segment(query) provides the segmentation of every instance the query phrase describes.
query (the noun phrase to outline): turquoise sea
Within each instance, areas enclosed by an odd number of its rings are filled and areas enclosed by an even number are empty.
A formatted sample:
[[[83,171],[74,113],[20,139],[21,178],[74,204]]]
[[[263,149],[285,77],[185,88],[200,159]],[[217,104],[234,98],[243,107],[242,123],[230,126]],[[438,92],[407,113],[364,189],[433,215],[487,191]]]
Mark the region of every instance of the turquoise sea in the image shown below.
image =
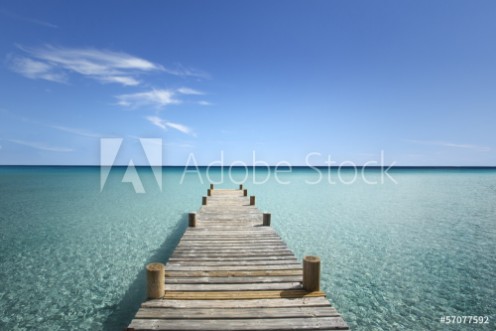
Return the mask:
[[[223,179],[222,187],[236,187],[232,182],[244,179],[250,194],[256,195],[259,208],[272,213],[272,224],[299,258],[310,254],[321,256],[323,288],[353,330],[496,330],[496,169],[444,169],[398,168],[388,171],[394,181],[377,169],[365,170],[365,180],[351,169],[331,170],[331,183],[324,168],[321,176],[313,168],[294,168],[275,177],[274,170],[215,169],[185,172],[181,167],[163,167],[163,187],[161,191],[150,168],[137,169],[146,193],[136,194],[131,183],[121,183],[125,168],[113,168],[104,187],[100,192],[100,167],[0,167],[0,330],[123,330],[144,298],[144,266],[151,261],[166,261],[185,228],[187,213],[198,209],[209,183],[207,175],[214,181]],[[446,325],[439,321],[444,316],[488,316],[489,324],[478,325],[466,324]]]

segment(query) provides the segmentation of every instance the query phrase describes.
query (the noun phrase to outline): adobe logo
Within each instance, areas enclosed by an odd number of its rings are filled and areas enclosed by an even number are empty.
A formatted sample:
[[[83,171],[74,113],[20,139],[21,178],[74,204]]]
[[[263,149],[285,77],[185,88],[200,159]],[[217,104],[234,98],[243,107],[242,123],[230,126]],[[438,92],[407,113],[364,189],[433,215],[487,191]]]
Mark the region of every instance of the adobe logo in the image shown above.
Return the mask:
[[[100,141],[100,192],[102,192],[114,163],[121,148],[123,142],[123,138],[102,138]],[[147,160],[148,164],[152,169],[156,181],[159,187],[160,191],[162,191],[162,156],[163,146],[162,139],[158,138],[138,138]],[[132,158],[129,161],[122,179],[122,183],[131,183],[136,193],[146,193]]]

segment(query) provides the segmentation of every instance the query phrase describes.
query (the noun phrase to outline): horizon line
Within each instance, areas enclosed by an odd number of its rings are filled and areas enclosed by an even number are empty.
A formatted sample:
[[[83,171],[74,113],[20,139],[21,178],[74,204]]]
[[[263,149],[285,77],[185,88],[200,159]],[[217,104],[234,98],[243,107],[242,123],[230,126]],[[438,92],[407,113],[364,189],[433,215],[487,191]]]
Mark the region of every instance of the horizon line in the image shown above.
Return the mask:
[[[308,169],[317,168],[321,169],[324,168],[332,168],[336,169],[343,168],[360,168],[381,169],[386,168],[390,169],[405,168],[429,168],[433,169],[438,168],[479,168],[496,169],[496,165],[442,165],[438,166],[430,165],[385,165],[381,166],[357,165],[354,166],[346,165],[341,166],[337,165],[262,165],[188,165],[159,165],[163,168],[168,167],[195,168],[268,168],[272,169],[277,168],[285,169],[292,168],[310,168]],[[0,164],[0,167],[102,167],[102,165],[69,164],[68,165],[60,164]],[[126,167],[129,165],[123,164],[115,164],[110,167]],[[137,165],[133,165],[138,168],[153,167],[150,165]]]

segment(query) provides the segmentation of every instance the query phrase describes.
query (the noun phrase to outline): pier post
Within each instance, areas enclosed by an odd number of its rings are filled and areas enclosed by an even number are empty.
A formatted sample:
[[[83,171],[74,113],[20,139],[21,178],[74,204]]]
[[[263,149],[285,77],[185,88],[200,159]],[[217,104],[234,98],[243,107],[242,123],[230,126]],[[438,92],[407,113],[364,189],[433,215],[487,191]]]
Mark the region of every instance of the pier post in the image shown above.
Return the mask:
[[[210,189],[213,190],[214,190],[214,184],[210,184]]]
[[[250,205],[255,205],[255,196],[250,196]]]
[[[208,197],[204,196],[202,198],[202,205],[207,205],[207,198]]]
[[[146,266],[147,274],[147,297],[150,299],[158,299],[163,297],[165,292],[165,266],[161,263],[151,263]]]
[[[305,256],[303,260],[303,287],[306,291],[311,292],[320,290],[320,258],[316,256]]]
[[[196,214],[195,212],[191,212],[190,214],[189,212],[189,227],[196,227]]]
[[[211,196],[212,189],[208,189],[207,192],[207,196]]]
[[[263,213],[263,226],[270,226],[271,224],[271,214],[269,213]]]
[[[244,189],[243,192],[243,196],[247,196],[247,189]]]
[[[243,190],[243,184],[240,184],[239,186],[239,190]]]

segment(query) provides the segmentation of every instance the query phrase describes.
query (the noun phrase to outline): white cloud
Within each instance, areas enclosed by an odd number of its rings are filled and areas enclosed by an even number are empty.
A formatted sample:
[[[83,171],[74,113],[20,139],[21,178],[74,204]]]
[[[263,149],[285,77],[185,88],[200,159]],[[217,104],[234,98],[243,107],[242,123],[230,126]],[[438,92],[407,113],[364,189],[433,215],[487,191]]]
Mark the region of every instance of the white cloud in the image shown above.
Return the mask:
[[[186,134],[192,134],[192,130],[188,127],[184,125],[176,123],[171,122],[167,122],[166,125],[171,128],[175,129]]]
[[[164,89],[154,89],[150,91],[115,96],[118,100],[118,105],[125,107],[134,108],[139,108],[145,106],[152,106],[160,108],[173,104],[178,104],[182,102],[174,97],[176,93],[172,90]]]
[[[31,79],[43,79],[58,82],[65,82],[69,73],[82,75],[99,81],[103,83],[115,83],[127,86],[135,86],[140,84],[139,75],[150,72],[164,72],[173,75],[182,77],[211,78],[206,72],[178,65],[173,68],[167,68],[159,64],[126,53],[92,48],[69,48],[46,45],[38,48],[17,47],[30,57],[15,56],[11,61],[11,66],[13,70]],[[186,88],[185,94],[201,94],[201,92]],[[34,71],[28,69],[37,66]],[[62,81],[59,76],[66,78]]]
[[[175,68],[164,68],[164,71],[168,73],[176,76],[185,77],[193,77],[203,79],[210,79],[211,77],[209,73],[197,69],[191,68],[187,68],[181,65],[182,64],[177,64]]]
[[[135,86],[140,84],[140,81],[132,77],[120,76],[110,76],[106,77],[102,77],[101,80],[103,82],[115,83],[119,83],[126,86]]]
[[[149,122],[158,127],[166,131],[169,127],[170,128],[177,130],[185,134],[191,135],[195,136],[195,135],[191,128],[188,127],[182,124],[171,122],[168,121],[157,116],[147,116],[146,118]]]
[[[54,146],[39,142],[25,141],[24,140],[8,139],[8,141],[21,145],[27,146],[35,149],[54,152],[70,152],[74,151],[74,149],[62,147]]]
[[[66,75],[62,72],[56,69],[53,65],[43,62],[38,61],[23,57],[18,57],[11,60],[11,69],[20,74],[28,78],[35,79],[44,79],[50,81],[61,83],[65,83],[67,79]]]
[[[41,48],[27,48],[19,46],[19,48],[29,55],[32,58],[22,57],[15,57],[12,61],[12,69],[25,76],[32,79],[44,79],[54,81],[61,82],[61,79],[53,79],[53,77],[65,77],[70,73],[76,73],[99,81],[103,83],[116,83],[127,86],[133,86],[141,84],[137,77],[143,73],[160,71],[165,72],[166,70],[163,66],[156,64],[144,59],[121,52],[117,52],[106,50],[100,50],[92,48],[72,48],[56,47],[47,45]]]
[[[154,125],[165,130],[167,129],[166,124],[165,126],[166,121],[156,116],[147,116],[146,119]]]
[[[124,107],[133,108],[139,108],[149,106],[160,108],[163,108],[169,105],[182,103],[182,100],[178,98],[178,94],[185,95],[203,95],[204,93],[200,91],[185,87],[183,87],[175,90],[169,89],[155,89],[148,91],[128,94],[124,94],[116,96],[118,101],[117,104]],[[212,104],[207,101],[200,101],[196,103],[203,106],[208,106]]]
[[[468,149],[483,152],[491,151],[491,148],[487,146],[483,146],[470,144],[461,144],[443,141],[431,141],[417,140],[407,139],[406,141],[410,142],[411,143],[427,145],[445,147]]]
[[[204,95],[205,93],[201,91],[196,90],[191,88],[186,87],[182,87],[178,89],[177,88],[177,92],[181,94],[188,95]]]

